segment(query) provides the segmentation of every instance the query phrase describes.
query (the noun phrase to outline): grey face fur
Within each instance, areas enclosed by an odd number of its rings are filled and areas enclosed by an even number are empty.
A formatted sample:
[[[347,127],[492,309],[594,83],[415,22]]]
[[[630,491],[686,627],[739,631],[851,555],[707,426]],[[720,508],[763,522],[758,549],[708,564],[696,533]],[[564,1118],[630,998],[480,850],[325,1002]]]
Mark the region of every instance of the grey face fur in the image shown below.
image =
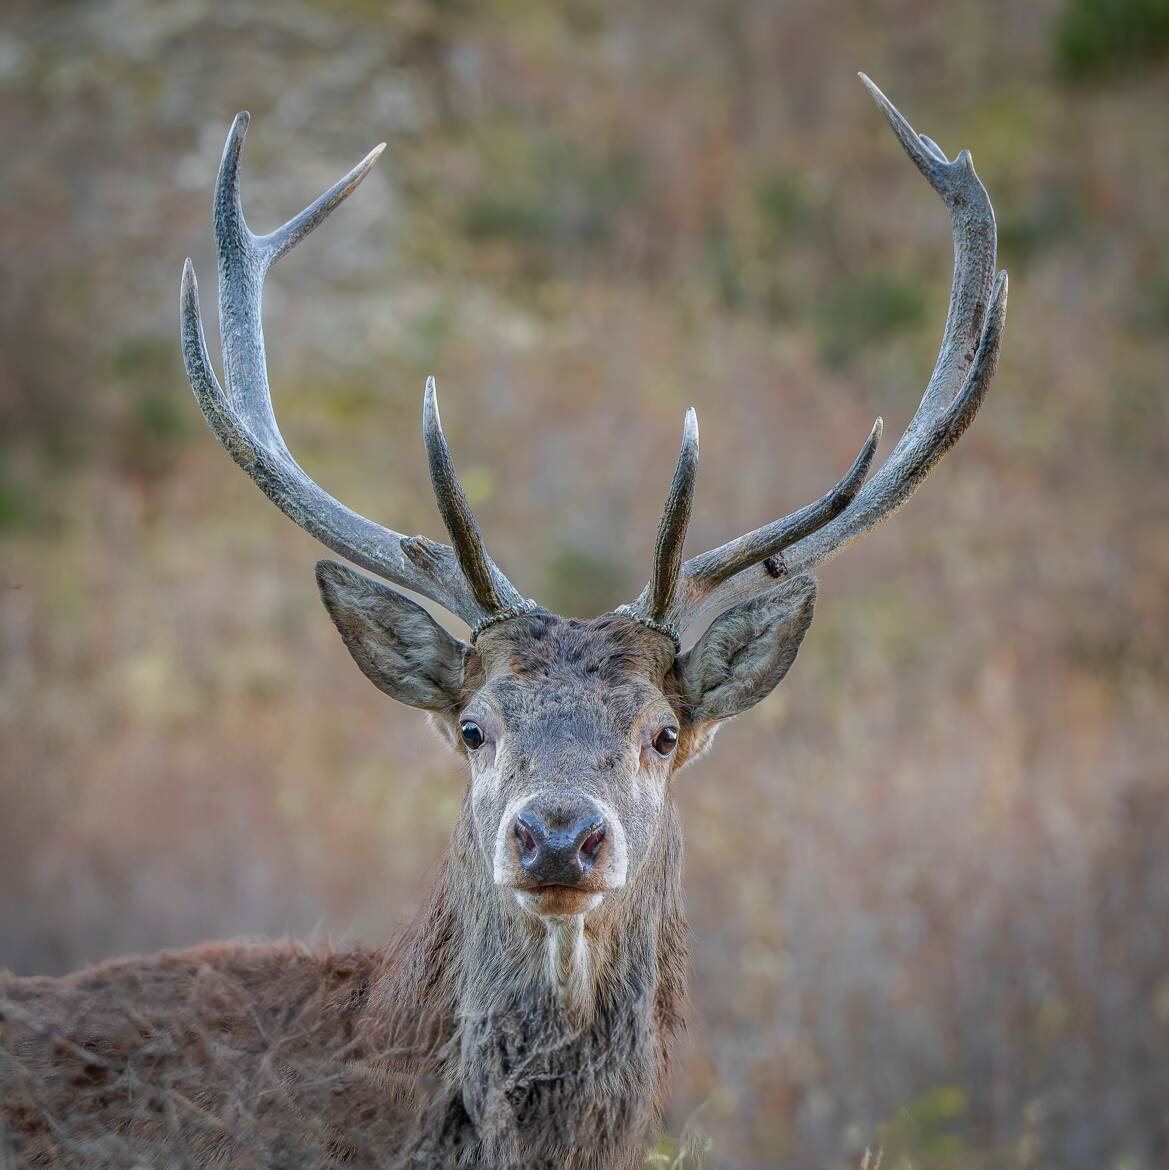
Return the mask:
[[[816,583],[808,576],[789,579],[721,616],[690,651],[676,657],[671,638],[617,612],[585,623],[548,614],[522,614],[490,626],[472,646],[450,636],[422,608],[385,586],[334,562],[321,561],[316,570],[322,598],[354,659],[379,690],[430,712],[450,743],[467,756],[471,774],[469,800],[478,853],[507,907],[529,917],[558,920],[592,913],[639,881],[665,807],[672,772],[705,749],[719,723],[749,708],[771,691],[789,670],[812,616]]]

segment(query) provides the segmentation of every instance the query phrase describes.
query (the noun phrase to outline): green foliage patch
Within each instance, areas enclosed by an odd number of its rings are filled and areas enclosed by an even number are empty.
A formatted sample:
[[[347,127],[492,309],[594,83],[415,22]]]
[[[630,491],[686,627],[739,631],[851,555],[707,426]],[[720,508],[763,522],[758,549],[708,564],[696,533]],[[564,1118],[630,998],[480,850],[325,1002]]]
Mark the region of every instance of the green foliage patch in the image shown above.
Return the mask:
[[[816,325],[824,360],[833,365],[844,365],[869,345],[888,337],[914,328],[923,322],[927,308],[927,293],[919,282],[904,277],[870,274],[841,280],[826,291],[817,308]]]
[[[1127,66],[1163,56],[1169,51],[1169,0],[1067,0],[1063,13],[1056,27],[1056,50],[1061,65],[1072,75],[1092,75],[1116,71]]]

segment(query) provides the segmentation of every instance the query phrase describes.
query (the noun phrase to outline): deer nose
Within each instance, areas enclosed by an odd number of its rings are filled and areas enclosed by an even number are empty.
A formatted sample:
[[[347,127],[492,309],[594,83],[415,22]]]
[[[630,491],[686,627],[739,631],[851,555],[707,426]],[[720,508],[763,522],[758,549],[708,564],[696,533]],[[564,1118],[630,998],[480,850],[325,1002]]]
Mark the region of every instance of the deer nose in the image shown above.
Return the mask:
[[[605,845],[606,829],[604,818],[599,809],[591,800],[583,800],[568,807],[542,809],[531,802],[519,811],[512,825],[520,864],[532,886],[579,886],[596,863]]]

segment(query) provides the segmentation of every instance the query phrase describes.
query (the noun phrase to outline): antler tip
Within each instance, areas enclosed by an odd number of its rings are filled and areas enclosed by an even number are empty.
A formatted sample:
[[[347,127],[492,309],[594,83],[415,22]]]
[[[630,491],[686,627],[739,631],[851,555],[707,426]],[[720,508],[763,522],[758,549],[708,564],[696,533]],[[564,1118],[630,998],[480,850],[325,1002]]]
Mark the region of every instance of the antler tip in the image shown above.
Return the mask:
[[[928,136],[919,132],[917,136],[922,145],[936,158],[938,162],[949,165],[949,160],[942,148]],[[967,155],[967,161],[969,161],[969,152],[961,152]],[[961,161],[961,155],[958,160]]]
[[[880,89],[864,71],[858,71],[857,76],[867,88],[878,104],[885,104],[888,100]]]
[[[216,234],[221,230],[246,233],[239,201],[240,166],[244,139],[251,119],[251,114],[247,110],[238,112],[233,120],[225,142],[216,183]]]
[[[435,444],[435,450],[442,447],[445,451],[445,441],[443,434],[437,399],[437,390],[435,378],[432,374],[426,377],[423,406],[423,431],[428,450]]]
[[[184,306],[194,307],[194,312],[198,313],[198,296],[197,281],[193,263],[189,256],[184,260],[181,283],[181,298]]]
[[[838,494],[840,502],[845,506],[849,504],[864,484],[883,434],[883,418],[879,415],[875,420],[870,433],[849,470],[833,490],[833,494]]]
[[[381,156],[386,147],[386,142],[381,142],[368,152],[366,156],[356,168],[353,176],[354,186],[361,181]]]
[[[992,292],[990,306],[988,312],[984,329],[995,329],[1001,331],[1005,318],[1009,283],[1006,269],[998,271]]]
[[[695,407],[689,407],[685,413],[682,439],[679,457],[679,468],[684,464],[690,465],[690,475],[692,478],[697,466],[699,442],[699,435],[697,415]]]

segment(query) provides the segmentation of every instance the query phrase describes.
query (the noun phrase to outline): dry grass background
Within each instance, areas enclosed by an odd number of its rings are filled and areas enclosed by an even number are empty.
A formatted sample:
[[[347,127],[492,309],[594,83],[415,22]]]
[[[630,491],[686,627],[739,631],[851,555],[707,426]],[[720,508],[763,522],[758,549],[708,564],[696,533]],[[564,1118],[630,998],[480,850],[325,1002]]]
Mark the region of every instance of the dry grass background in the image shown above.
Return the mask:
[[[712,544],[805,501],[835,478],[879,411],[895,433],[911,415],[940,335],[951,266],[945,216],[852,76],[861,67],[943,148],[969,147],[994,200],[1013,294],[1003,361],[987,407],[956,453],[897,521],[825,571],[818,620],[785,687],[722,734],[710,758],[680,777],[694,946],[693,1022],[674,1084],[672,1133],[699,1107],[716,1167],[851,1168],[880,1144],[885,1167],[1153,1169],[1169,1160],[1169,671],[1169,428],[1165,411],[1169,354],[1169,80],[1163,0],[831,3],[691,0],[623,6],[591,0],[206,5],[193,0],[16,1],[0,30],[0,429],[0,647],[0,963],[21,972],[60,972],[108,955],[245,932],[381,940],[417,906],[462,794],[461,770],[414,713],[385,702],[354,669],[319,607],[309,570],[317,551],[230,464],[200,423],[177,358],[177,287],[183,255],[212,283],[209,188],[231,114],[251,108],[245,201],[258,230],[287,218],[384,137],[388,154],[352,203],[272,274],[266,320],[276,404],[291,445],[322,484],[371,517],[437,535],[418,429],[423,376],[438,375],[448,432],[496,557],[524,591],[572,614],[609,609],[640,587],[685,405],[698,406],[705,454],[691,548]]]

